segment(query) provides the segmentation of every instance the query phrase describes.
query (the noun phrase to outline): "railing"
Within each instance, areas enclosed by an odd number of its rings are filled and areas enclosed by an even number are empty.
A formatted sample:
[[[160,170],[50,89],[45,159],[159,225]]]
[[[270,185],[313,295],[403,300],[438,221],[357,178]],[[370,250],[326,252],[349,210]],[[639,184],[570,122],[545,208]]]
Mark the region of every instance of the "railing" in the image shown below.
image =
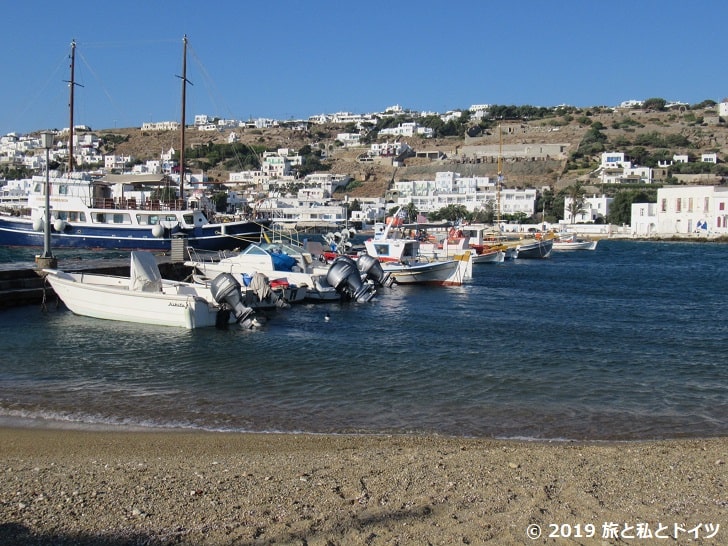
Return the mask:
[[[163,201],[159,200],[152,200],[148,199],[142,202],[137,202],[136,198],[115,198],[95,198],[93,204],[93,208],[117,210],[123,209],[140,210],[157,211],[161,210],[166,211],[175,211],[186,210],[186,205],[185,200],[180,199]]]

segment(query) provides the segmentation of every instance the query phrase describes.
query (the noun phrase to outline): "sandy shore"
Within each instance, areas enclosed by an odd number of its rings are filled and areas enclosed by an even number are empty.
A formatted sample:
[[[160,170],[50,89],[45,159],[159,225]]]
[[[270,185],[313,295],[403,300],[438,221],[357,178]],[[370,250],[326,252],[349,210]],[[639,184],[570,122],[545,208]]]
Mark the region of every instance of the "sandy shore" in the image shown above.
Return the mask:
[[[505,544],[555,543],[548,535],[572,535],[558,544],[677,543],[671,539],[630,539],[646,526],[651,533],[675,537],[675,524],[698,535],[698,544],[728,544],[728,439],[687,440],[608,444],[554,444],[407,436],[340,436],[64,431],[54,430],[0,429],[0,544],[213,544],[322,544]],[[678,531],[678,543],[684,544],[694,535]],[[530,541],[526,532],[536,533],[538,524],[542,537]],[[610,523],[623,538],[610,538]]]

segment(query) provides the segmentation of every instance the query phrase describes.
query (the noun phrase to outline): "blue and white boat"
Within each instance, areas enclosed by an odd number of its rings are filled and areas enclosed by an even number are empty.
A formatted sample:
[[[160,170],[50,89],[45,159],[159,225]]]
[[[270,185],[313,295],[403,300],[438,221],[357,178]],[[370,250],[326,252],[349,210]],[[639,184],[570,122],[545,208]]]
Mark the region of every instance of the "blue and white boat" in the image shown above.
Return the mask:
[[[202,210],[186,208],[184,200],[161,201],[150,197],[156,194],[140,187],[164,184],[163,176],[130,175],[116,182],[110,176],[104,179],[95,179],[83,173],[72,173],[65,177],[49,177],[51,244],[52,248],[88,248],[134,250],[170,251],[173,238],[186,237],[188,245],[201,249],[216,250],[243,248],[252,241],[259,241],[265,221],[260,222],[251,220],[211,223]],[[45,177],[37,176],[33,180],[28,199],[29,216],[17,216],[10,213],[0,215],[0,245],[44,247],[45,213]]]

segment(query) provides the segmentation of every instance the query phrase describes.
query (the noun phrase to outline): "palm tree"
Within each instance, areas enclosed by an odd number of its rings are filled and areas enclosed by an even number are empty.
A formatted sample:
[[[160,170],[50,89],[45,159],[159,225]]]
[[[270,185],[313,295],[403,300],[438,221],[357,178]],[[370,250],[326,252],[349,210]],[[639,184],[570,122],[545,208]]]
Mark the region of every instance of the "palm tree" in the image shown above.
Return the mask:
[[[585,206],[585,201],[584,197],[586,192],[580,182],[576,182],[574,185],[567,188],[567,195],[570,201],[567,207],[567,211],[569,214],[570,223],[575,223],[576,217],[586,211]]]
[[[407,221],[409,223],[417,222],[416,221],[419,211],[411,200],[403,209],[406,215]]]

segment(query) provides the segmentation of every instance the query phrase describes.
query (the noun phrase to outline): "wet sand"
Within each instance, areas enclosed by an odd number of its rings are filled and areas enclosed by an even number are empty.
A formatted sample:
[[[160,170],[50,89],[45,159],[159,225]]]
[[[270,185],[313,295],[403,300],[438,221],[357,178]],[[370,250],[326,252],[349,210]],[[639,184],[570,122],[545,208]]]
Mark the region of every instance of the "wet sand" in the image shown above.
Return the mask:
[[[728,440],[723,438],[597,444],[524,442],[421,436],[340,436],[161,432],[106,432],[0,428],[0,544],[200,544],[393,545],[426,544],[635,544],[670,543],[728,544]],[[649,532],[654,538],[637,538]]]

